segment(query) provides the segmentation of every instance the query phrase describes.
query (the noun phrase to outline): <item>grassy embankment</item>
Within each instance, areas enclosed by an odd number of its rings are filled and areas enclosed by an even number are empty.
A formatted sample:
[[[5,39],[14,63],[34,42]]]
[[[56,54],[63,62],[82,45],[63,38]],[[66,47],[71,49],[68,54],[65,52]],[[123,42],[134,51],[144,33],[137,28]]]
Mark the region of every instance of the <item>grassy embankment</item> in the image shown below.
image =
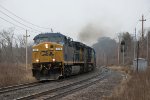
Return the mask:
[[[26,71],[25,65],[21,65],[9,64],[0,64],[0,87],[8,86],[13,85],[24,83],[31,82],[35,81],[35,80],[32,76],[31,69],[30,65]]]
[[[150,100],[150,69],[145,70],[147,71],[141,72],[134,72],[129,69],[127,71],[127,69],[124,71],[124,69],[122,70],[125,72],[127,73],[127,77],[124,78],[121,83],[120,86],[116,87],[116,88],[112,94],[112,96],[108,97],[107,97],[103,100]]]

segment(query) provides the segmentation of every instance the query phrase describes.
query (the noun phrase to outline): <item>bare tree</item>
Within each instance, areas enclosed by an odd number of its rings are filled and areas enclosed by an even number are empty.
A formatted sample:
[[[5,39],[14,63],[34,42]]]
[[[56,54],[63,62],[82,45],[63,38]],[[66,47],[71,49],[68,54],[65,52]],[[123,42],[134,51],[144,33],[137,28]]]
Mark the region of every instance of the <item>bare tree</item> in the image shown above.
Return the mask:
[[[17,36],[18,43],[18,47],[20,48],[17,49],[17,53],[18,57],[17,55],[18,61],[21,61],[19,62],[24,63],[25,59],[25,39],[23,35],[18,35],[20,36]]]
[[[3,57],[4,60],[5,58],[5,61],[13,62],[13,44],[14,34],[14,30],[11,28],[7,30],[2,30],[4,31],[0,32],[0,38],[1,36],[0,43],[2,47]]]
[[[1,31],[0,34],[0,62],[15,63],[25,63],[25,41],[26,43],[24,36],[22,35],[16,35],[14,34],[14,30],[13,28],[9,28],[11,29]],[[30,59],[31,61],[32,45],[31,43],[28,47],[29,54],[28,55],[29,62],[31,62]]]

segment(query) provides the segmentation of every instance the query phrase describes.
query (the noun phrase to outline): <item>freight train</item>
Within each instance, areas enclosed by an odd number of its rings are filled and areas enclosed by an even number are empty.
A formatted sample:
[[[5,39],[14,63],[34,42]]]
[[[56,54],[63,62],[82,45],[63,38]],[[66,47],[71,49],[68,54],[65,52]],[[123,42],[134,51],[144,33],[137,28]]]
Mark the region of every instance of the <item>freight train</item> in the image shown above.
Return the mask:
[[[71,38],[64,35],[60,33],[42,33],[34,37],[34,45],[32,49],[32,69],[33,77],[34,77],[38,80],[46,80],[57,79],[67,77],[73,75],[82,73],[86,72],[91,71],[96,67],[96,60],[95,53],[94,49],[80,42],[74,41]]]

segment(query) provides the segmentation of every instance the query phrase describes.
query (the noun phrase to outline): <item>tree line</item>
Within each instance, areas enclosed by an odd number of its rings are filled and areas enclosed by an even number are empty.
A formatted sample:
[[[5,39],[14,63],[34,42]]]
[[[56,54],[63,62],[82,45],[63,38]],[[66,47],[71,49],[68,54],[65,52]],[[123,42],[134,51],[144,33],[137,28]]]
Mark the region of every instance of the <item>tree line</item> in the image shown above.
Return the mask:
[[[120,33],[120,38],[119,36],[120,41],[118,40],[112,39],[109,37],[103,37],[99,38],[97,43],[93,44],[92,48],[93,47],[95,49],[96,53],[97,61],[97,65],[115,65],[122,64],[123,60],[123,54],[121,50],[121,44],[120,44],[122,40],[125,41],[125,63],[127,65],[131,65],[133,60],[138,55],[134,55],[137,50],[137,40],[138,40],[140,44],[139,51],[140,49],[139,57],[145,58],[147,57],[147,45],[150,47],[150,42],[147,43],[147,39],[149,39],[150,41],[150,31],[147,31],[146,35],[145,35],[142,40],[139,36],[136,40],[135,37],[128,32],[126,32]],[[25,64],[25,42],[26,44],[25,37],[22,35],[18,35],[14,34],[14,29],[12,28],[8,28],[10,29],[0,31],[0,63],[18,63]],[[28,46],[28,63],[31,64],[32,47],[32,43],[29,43]],[[150,57],[146,60],[150,61]],[[148,48],[148,52],[150,52],[150,49],[149,50]]]
[[[121,44],[122,41],[126,42],[125,43],[124,49],[125,49],[124,53],[124,57],[125,65],[132,65],[133,60],[137,58],[137,41],[139,41],[139,58],[145,58],[146,60],[150,61],[150,57],[147,59],[147,56],[149,56],[150,51],[149,47],[150,49],[150,31],[149,29],[146,33],[145,31],[145,35],[142,39],[141,36],[135,38],[135,35],[131,34],[128,32],[124,32],[120,33],[117,40],[109,38],[110,37],[103,37],[99,38],[98,42],[93,45],[94,50],[95,48],[97,59],[97,64],[98,66],[105,65],[123,65],[123,52]],[[149,53],[147,55],[147,49]],[[148,46],[148,50],[147,48]]]
[[[2,30],[0,33],[0,63],[25,63],[25,43],[26,43],[25,39],[23,35],[15,35],[14,33],[14,29],[12,28],[10,28],[6,30]],[[28,45],[28,53],[29,57],[28,55],[29,59],[28,57],[29,62],[31,62],[31,53],[32,45]]]

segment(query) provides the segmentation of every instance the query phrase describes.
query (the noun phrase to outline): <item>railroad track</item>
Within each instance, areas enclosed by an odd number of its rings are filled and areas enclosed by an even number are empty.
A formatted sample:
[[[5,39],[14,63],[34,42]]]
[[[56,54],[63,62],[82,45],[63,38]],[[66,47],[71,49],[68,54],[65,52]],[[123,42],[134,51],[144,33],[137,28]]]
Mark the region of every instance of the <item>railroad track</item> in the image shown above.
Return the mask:
[[[17,85],[5,87],[4,88],[0,88],[0,94],[2,94],[8,92],[15,91],[21,89],[29,88],[35,86],[41,85],[43,83],[36,82],[32,82],[34,83],[29,83]]]
[[[22,97],[15,99],[18,100],[28,100],[33,99],[48,100],[55,100],[62,97],[70,94],[79,90],[83,89],[96,83],[97,82],[102,80],[106,78],[109,74],[108,72],[110,71],[108,69],[104,69],[106,70],[92,77],[88,78],[84,80],[83,80],[73,83],[67,85],[52,89],[42,92],[37,93]]]
[[[0,94],[4,94],[5,93],[14,91],[18,90],[32,87],[40,85],[44,84],[43,83],[37,82],[31,82],[33,83],[28,83],[16,85],[6,87],[0,88]],[[71,78],[65,78],[67,79],[57,80],[59,82],[66,80],[69,80]],[[43,82],[47,84],[51,82],[52,81],[47,81],[49,82]],[[74,76],[71,77],[73,78],[78,77],[78,75]]]

